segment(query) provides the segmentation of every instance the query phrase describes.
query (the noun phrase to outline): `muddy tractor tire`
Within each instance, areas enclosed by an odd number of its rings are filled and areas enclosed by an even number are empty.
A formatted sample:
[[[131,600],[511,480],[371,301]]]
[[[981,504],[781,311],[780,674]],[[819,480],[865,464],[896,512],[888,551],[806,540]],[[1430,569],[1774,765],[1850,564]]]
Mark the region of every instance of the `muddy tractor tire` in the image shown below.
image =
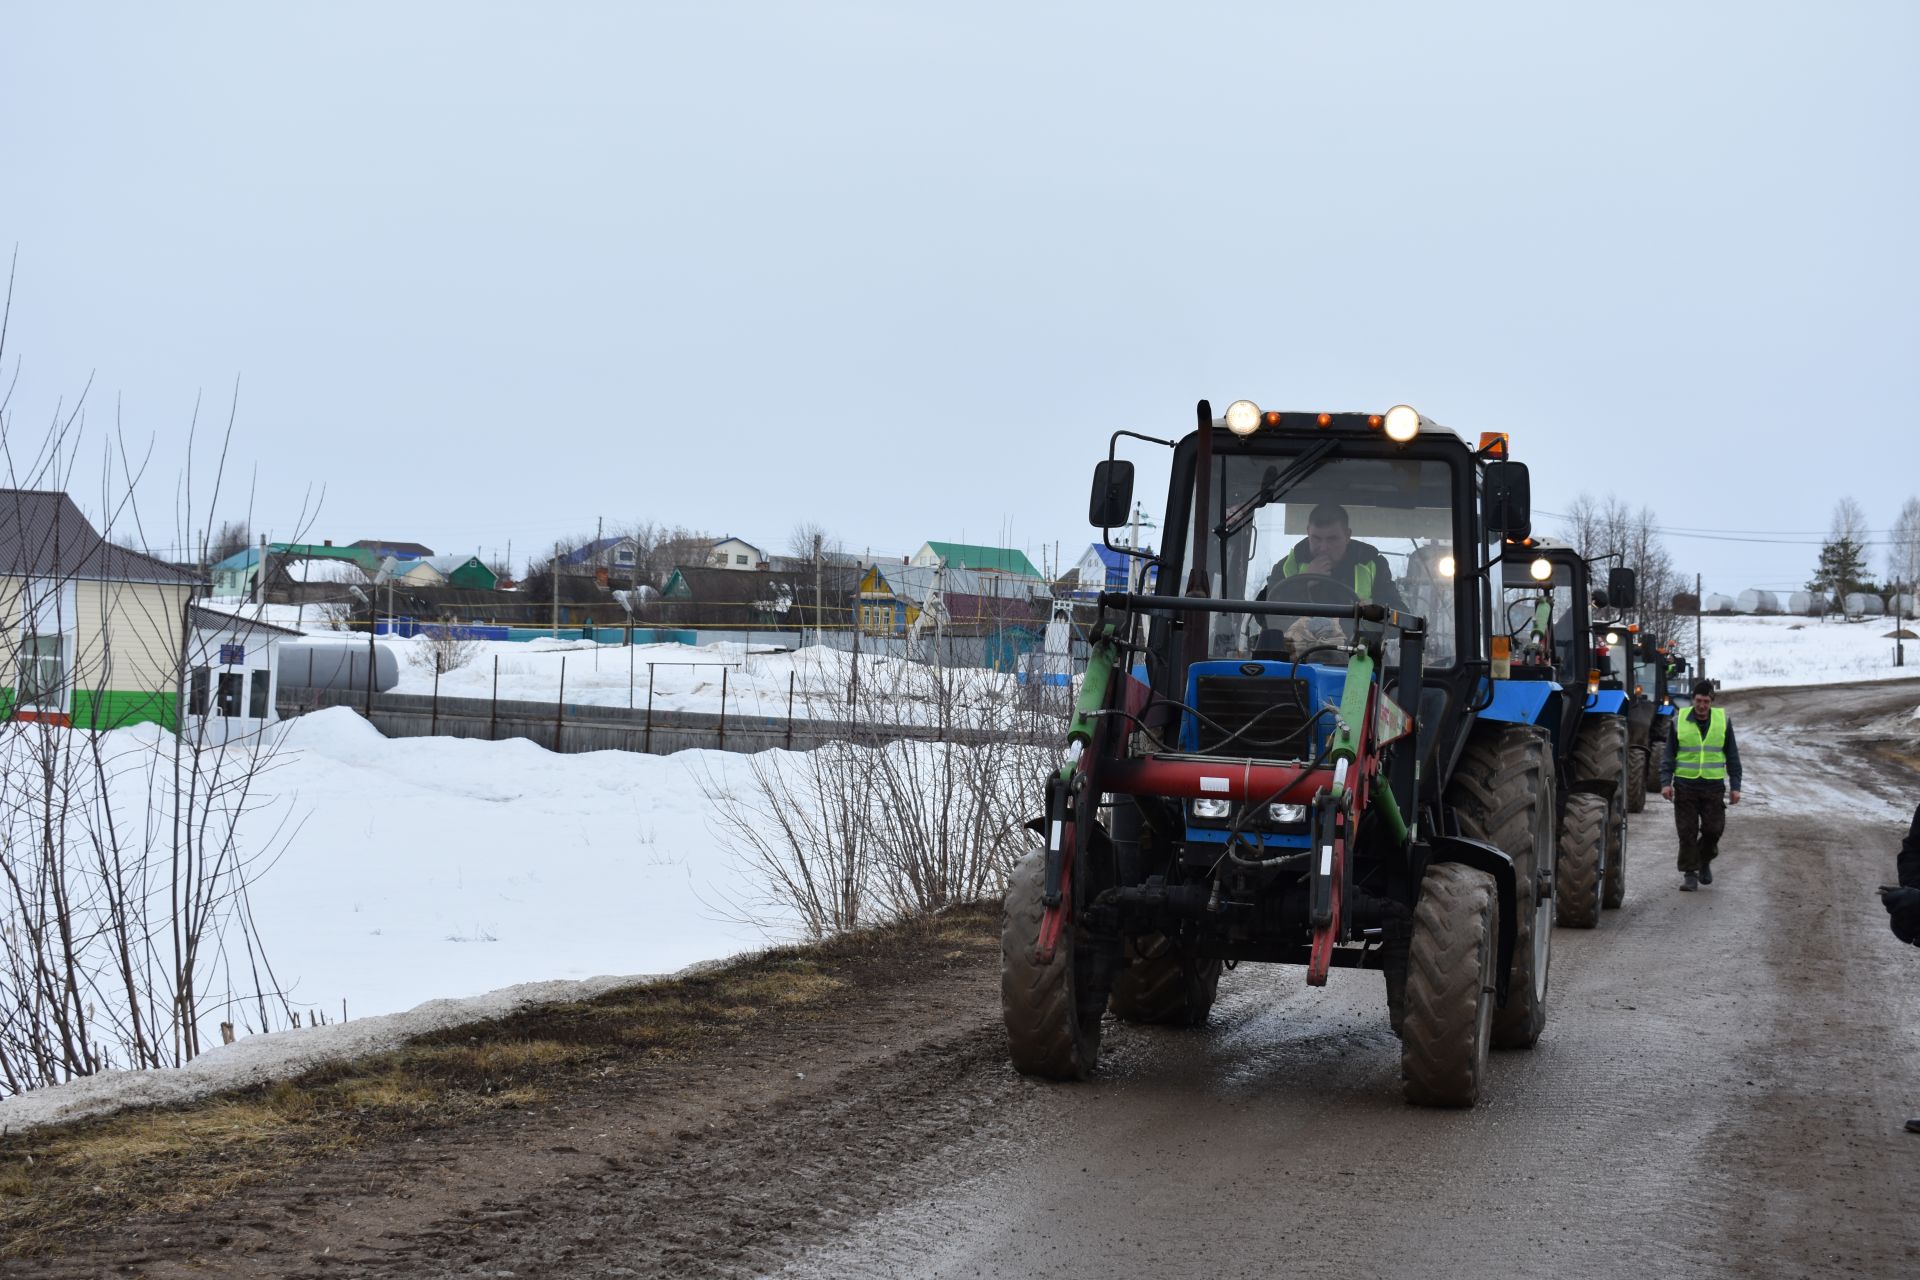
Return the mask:
[[[1468,1107],[1476,1103],[1485,1074],[1494,1015],[1497,953],[1497,893],[1491,875],[1456,863],[1429,866],[1414,915],[1400,1027],[1404,1094],[1409,1103],[1426,1106]]]
[[[1044,910],[1045,853],[1033,852],[1016,864],[1005,899],[1002,938],[1001,997],[1011,1061],[1020,1073],[1055,1080],[1084,1080],[1097,1065],[1106,992],[1098,986],[1099,960],[1092,945],[1082,937],[1077,919],[1065,923],[1051,958],[1043,963],[1035,954]]]
[[[1629,775],[1626,796],[1627,808],[1630,813],[1639,813],[1645,810],[1646,797],[1650,789],[1648,785],[1648,773],[1650,766],[1650,752],[1645,745],[1629,749]]]
[[[1614,801],[1608,806],[1607,835],[1602,851],[1601,872],[1605,873],[1617,850],[1624,850],[1627,809],[1626,793],[1631,777],[1628,723],[1623,717],[1608,715],[1588,716],[1581,722],[1568,763],[1567,776],[1572,781],[1613,782]]]
[[[1601,914],[1602,864],[1609,835],[1612,806],[1602,796],[1580,791],[1567,797],[1559,843],[1557,923],[1566,927],[1587,929],[1597,927]]]
[[[1623,904],[1625,892],[1625,852],[1627,823],[1623,815],[1616,813],[1610,816],[1607,828],[1608,840],[1602,879],[1602,905],[1604,909],[1617,909]],[[1616,810],[1623,802],[1617,795],[1612,803]]]
[[[1192,957],[1166,937],[1158,934],[1126,940],[1122,966],[1114,975],[1108,1008],[1116,1017],[1129,1022],[1186,1027],[1200,1026],[1205,1022],[1214,1003],[1223,966],[1220,960],[1202,960]]]
[[[1514,955],[1507,1000],[1494,1016],[1492,1043],[1498,1048],[1531,1048],[1545,1028],[1554,892],[1551,876],[1555,861],[1556,799],[1550,740],[1545,731],[1530,726],[1488,723],[1475,733],[1462,754],[1448,793],[1463,835],[1489,843],[1507,853],[1513,862],[1517,892]]]

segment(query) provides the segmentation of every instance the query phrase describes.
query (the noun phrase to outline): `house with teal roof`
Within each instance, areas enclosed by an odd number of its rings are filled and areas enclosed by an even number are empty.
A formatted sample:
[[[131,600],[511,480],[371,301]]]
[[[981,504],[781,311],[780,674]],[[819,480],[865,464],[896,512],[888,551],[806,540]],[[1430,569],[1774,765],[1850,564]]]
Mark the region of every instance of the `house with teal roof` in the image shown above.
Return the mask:
[[[944,561],[950,569],[961,569],[986,574],[1003,574],[1043,581],[1039,572],[1024,553],[1016,549],[949,542],[931,541],[924,544],[908,561],[912,566],[935,567]]]

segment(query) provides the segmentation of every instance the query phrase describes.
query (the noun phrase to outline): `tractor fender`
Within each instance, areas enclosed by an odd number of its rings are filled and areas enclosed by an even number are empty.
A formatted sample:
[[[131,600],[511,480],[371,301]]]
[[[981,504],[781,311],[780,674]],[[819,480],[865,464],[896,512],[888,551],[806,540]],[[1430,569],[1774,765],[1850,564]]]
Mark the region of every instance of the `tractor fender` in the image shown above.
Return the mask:
[[[1559,695],[1561,687],[1546,680],[1495,680],[1490,682],[1491,694],[1487,705],[1477,710],[1480,719],[1527,725],[1539,725],[1548,700]]]
[[[1430,838],[1428,864],[1455,863],[1485,872],[1494,878],[1497,889],[1499,909],[1499,931],[1496,996],[1499,1003],[1504,1004],[1507,998],[1517,930],[1517,887],[1515,871],[1511,857],[1501,849],[1482,841],[1462,836],[1437,835]]]
[[[1604,689],[1589,695],[1584,708],[1590,713],[1619,715],[1624,712],[1627,700],[1626,691],[1615,689]]]

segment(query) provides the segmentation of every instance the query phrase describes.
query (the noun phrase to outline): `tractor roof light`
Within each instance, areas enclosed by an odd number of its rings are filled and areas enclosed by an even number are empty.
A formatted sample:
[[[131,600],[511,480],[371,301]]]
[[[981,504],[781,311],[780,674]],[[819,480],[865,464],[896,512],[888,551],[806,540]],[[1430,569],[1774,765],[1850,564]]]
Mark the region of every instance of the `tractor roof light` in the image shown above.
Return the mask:
[[[1262,412],[1254,402],[1247,400],[1238,400],[1228,406],[1225,416],[1225,423],[1229,430],[1238,436],[1245,437],[1251,435],[1259,426]]]
[[[1606,634],[1605,638],[1608,646],[1613,646],[1618,645],[1620,641],[1620,637],[1618,631],[1609,630]]]
[[[1553,567],[1550,561],[1543,556],[1534,558],[1529,567],[1530,576],[1536,581],[1545,582],[1553,576]]]
[[[1590,669],[1587,682],[1589,695],[1596,695],[1599,691],[1601,672],[1596,669]]]
[[[1393,441],[1404,444],[1413,440],[1419,433],[1421,422],[1419,413],[1410,406],[1402,404],[1394,406],[1387,411],[1383,419],[1385,434]]]
[[[1450,579],[1454,577],[1457,568],[1455,558],[1451,555],[1443,555],[1438,562],[1438,572],[1444,578]]]

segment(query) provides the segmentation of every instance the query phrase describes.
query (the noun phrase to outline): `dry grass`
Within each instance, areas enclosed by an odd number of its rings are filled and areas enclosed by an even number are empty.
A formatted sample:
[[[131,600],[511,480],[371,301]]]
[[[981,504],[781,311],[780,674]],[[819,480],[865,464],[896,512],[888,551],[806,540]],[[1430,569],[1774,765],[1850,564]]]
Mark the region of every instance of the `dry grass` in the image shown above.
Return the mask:
[[[0,1139],[0,1258],[42,1255],[68,1236],[132,1217],[185,1212],[321,1158],[476,1121],[494,1111],[555,1101],[628,1072],[718,1051],[757,1027],[811,1018],[927,964],[984,960],[997,944],[997,909],[981,906],[837,939],[812,947],[777,951],[676,981],[613,991],[585,1003],[544,1007],[423,1037],[393,1051],[177,1108],[128,1112]]]

